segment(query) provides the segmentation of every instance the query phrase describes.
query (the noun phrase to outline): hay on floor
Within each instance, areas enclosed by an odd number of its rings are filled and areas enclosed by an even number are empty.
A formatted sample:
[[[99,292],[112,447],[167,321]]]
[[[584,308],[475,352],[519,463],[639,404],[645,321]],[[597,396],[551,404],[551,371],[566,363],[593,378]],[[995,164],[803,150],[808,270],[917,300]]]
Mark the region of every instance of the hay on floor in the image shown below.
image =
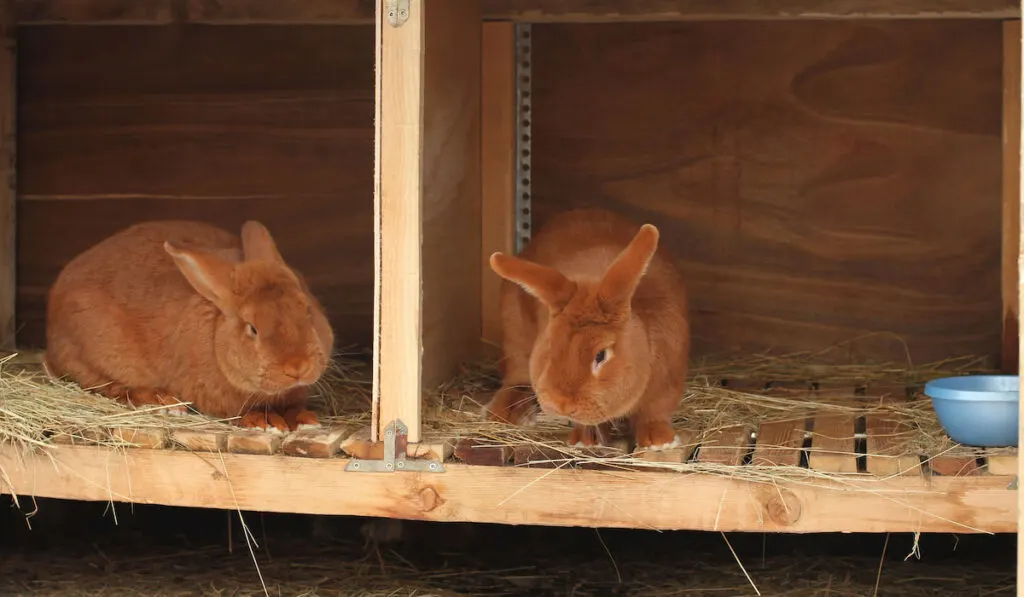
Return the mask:
[[[70,382],[48,378],[41,364],[41,354],[36,352],[8,354],[0,358],[0,446],[12,445],[20,449],[47,447],[60,435],[83,439],[88,432],[90,442],[111,447],[126,447],[130,444],[108,432],[113,428],[162,429],[178,429],[195,427],[231,429],[231,420],[217,420],[191,412],[182,416],[171,416],[160,412],[160,407],[132,408]],[[342,421],[349,419],[359,422],[370,408],[371,392],[368,365],[353,352],[339,354],[333,359],[330,368],[311,393],[310,408],[329,420]]]

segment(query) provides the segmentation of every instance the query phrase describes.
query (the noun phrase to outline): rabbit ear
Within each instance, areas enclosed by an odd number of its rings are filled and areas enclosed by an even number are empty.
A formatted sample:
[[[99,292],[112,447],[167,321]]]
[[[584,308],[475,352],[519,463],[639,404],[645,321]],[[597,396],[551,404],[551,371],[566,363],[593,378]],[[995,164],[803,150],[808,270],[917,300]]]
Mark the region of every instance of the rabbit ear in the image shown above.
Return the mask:
[[[233,311],[234,295],[232,288],[232,280],[233,264],[201,250],[181,248],[168,241],[164,244],[165,251],[174,259],[176,265],[189,283],[199,294],[214,304],[223,312],[227,313]]]
[[[278,251],[275,243],[267,228],[257,221],[248,221],[243,224],[241,231],[241,237],[244,256],[246,260],[263,260],[284,264],[283,259]]]
[[[599,286],[598,297],[603,307],[610,311],[628,308],[633,295],[650,262],[658,247],[659,233],[654,225],[644,224],[628,246],[622,250],[605,274]]]
[[[517,284],[529,293],[536,297],[553,310],[561,310],[569,302],[576,290],[576,284],[565,277],[555,269],[518,258],[495,252],[490,258],[490,267],[501,277]]]

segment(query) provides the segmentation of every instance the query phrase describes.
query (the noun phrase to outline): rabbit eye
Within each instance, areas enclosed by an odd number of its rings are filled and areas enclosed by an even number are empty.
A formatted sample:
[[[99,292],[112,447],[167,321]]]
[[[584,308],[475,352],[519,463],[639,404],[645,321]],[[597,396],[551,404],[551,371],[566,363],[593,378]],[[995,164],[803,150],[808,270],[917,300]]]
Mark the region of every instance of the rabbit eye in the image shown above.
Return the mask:
[[[595,357],[595,364],[600,364],[604,362],[606,358],[606,351],[607,350],[603,349],[599,351]]]
[[[246,329],[249,336],[254,338],[256,337],[258,333],[256,327],[251,323],[246,323]]]

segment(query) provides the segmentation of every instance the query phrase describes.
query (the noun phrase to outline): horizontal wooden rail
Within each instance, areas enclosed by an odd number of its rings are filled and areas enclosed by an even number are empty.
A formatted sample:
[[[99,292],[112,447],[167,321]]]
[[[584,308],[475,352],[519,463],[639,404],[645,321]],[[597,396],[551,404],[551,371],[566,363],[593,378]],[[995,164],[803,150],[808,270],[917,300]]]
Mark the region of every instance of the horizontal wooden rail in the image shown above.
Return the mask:
[[[944,18],[1006,19],[1020,17],[1020,0],[778,0],[771,2],[760,0],[480,0],[483,19],[534,22],[585,22],[783,19]],[[309,24],[336,25],[373,23],[375,0],[19,0],[14,3],[20,25],[93,24],[151,25],[179,23],[227,24]]]
[[[9,447],[0,448],[0,492],[17,494],[24,501],[28,496],[297,513],[380,516],[393,518],[509,524],[767,532],[1015,532],[1017,492],[1007,488],[1010,477],[990,475],[967,477],[899,477],[882,480],[853,475],[847,480],[815,480],[756,482],[718,475],[628,471],[564,470],[447,464],[445,473],[357,473],[344,471],[347,459],[209,453],[138,448],[119,451],[95,446],[61,446],[44,454],[24,455]]]

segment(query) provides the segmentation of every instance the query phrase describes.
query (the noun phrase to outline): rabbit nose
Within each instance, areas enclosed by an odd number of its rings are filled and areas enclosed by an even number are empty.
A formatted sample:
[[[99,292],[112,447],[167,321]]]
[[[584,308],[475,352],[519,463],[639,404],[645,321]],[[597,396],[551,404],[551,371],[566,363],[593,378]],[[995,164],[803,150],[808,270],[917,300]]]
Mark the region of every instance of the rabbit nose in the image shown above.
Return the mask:
[[[296,380],[300,379],[305,371],[306,367],[305,359],[301,359],[295,358],[285,362],[282,368],[285,375]]]

